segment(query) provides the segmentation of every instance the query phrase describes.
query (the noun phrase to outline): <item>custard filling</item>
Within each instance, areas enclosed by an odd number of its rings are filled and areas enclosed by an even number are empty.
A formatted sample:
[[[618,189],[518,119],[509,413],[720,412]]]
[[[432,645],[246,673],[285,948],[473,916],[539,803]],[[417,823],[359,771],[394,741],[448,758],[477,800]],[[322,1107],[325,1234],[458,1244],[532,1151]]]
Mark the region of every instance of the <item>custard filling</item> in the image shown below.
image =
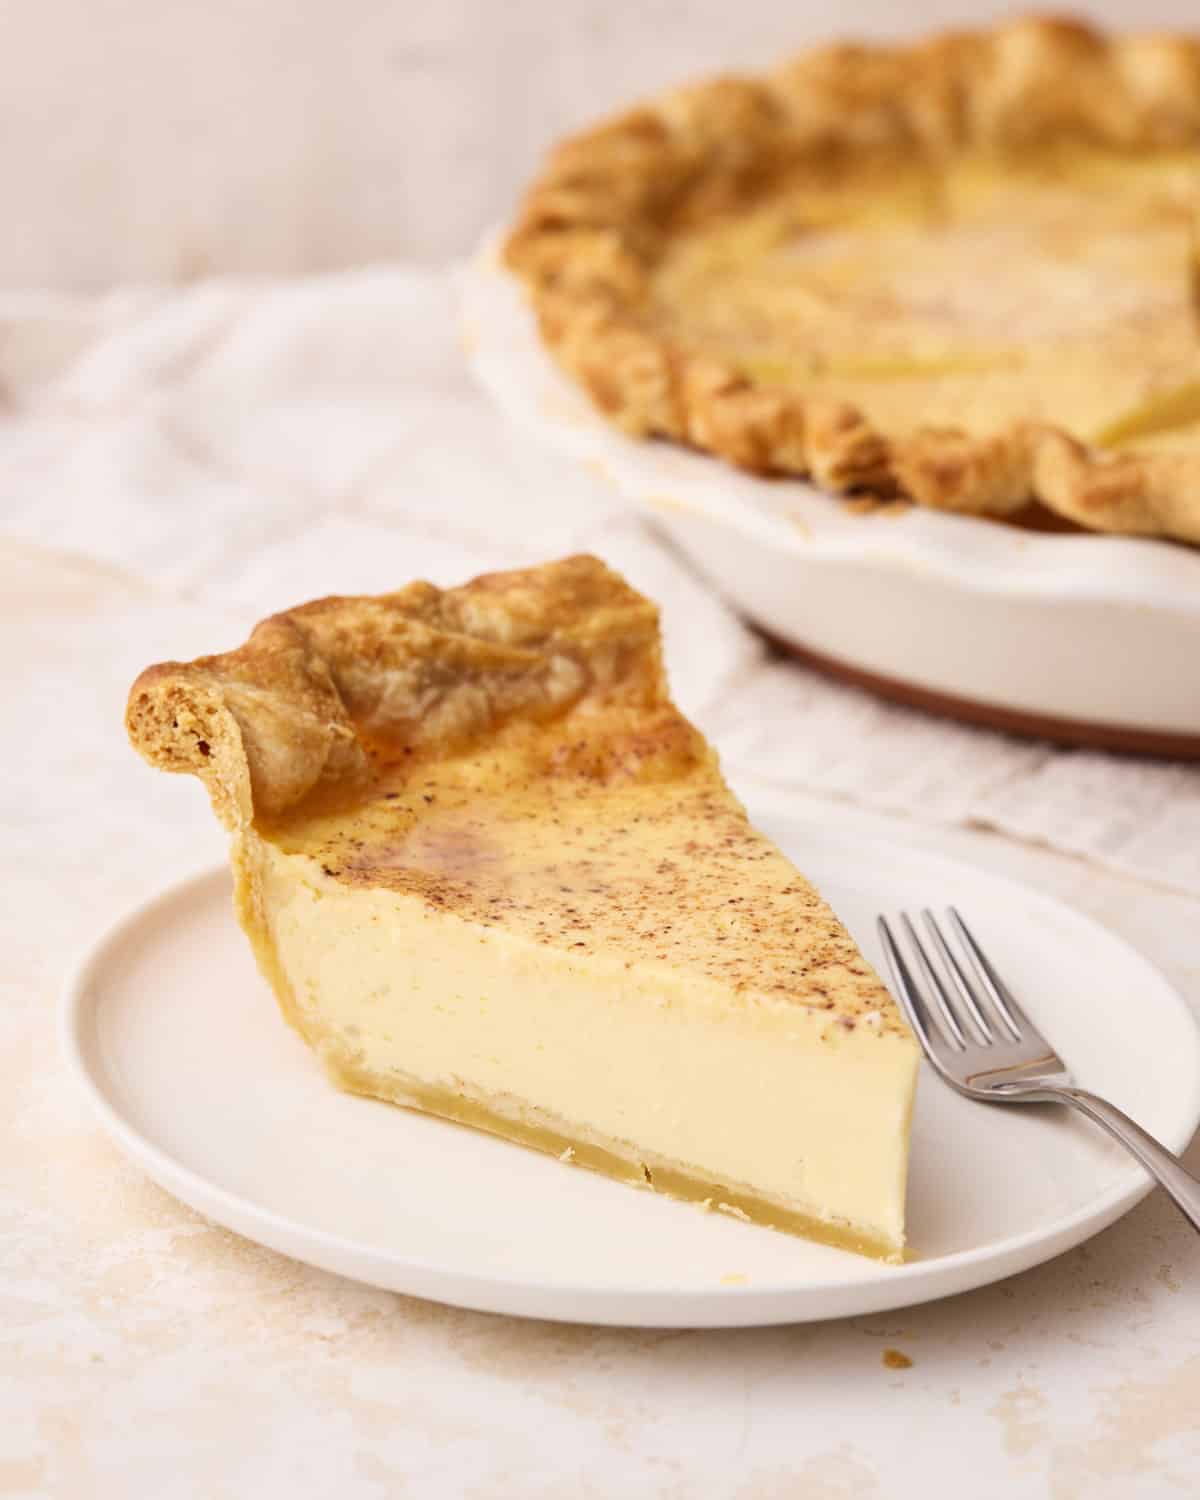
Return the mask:
[[[950,427],[984,435],[1011,423],[1054,423],[1088,444],[1116,445],[1135,438],[1143,448],[1200,418],[1200,343],[1197,339],[1199,157],[1193,151],[1130,155],[1066,147],[1029,154],[924,163],[881,157],[782,177],[755,207],[678,232],[667,242],[653,277],[648,315],[684,347],[725,360],[757,380],[848,400],[885,434],[903,434],[920,427]]]
[[[768,1225],[894,1260],[902,1251],[907,1146],[918,1053],[892,1002],[848,939],[832,937],[832,916],[815,891],[744,817],[694,730],[674,715],[640,730],[636,743],[608,735],[514,725],[456,756],[381,756],[369,795],[350,804],[308,804],[270,825],[245,830],[236,847],[239,914],[284,1011],[341,1085],[547,1149],[602,1172]]]
[[[323,1057],[330,1080],[346,1091],[432,1115],[555,1157],[560,1162],[596,1172],[625,1185],[646,1189],[718,1213],[884,1261],[895,1262],[904,1259],[890,1236],[869,1234],[842,1221],[786,1207],[745,1186],[715,1181],[697,1168],[680,1166],[632,1145],[590,1133],[531,1108],[482,1102],[457,1089],[424,1085],[399,1073],[386,1074],[364,1069],[328,1050]]]

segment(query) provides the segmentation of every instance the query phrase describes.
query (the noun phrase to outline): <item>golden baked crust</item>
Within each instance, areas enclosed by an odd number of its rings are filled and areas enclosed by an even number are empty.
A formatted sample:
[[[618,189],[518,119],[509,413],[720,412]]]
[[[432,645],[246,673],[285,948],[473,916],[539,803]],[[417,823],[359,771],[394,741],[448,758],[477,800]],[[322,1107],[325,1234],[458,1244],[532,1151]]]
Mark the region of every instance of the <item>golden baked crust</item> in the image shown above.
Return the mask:
[[[808,475],[825,490],[900,495],[934,508],[1004,516],[1037,501],[1084,528],[1200,541],[1200,346],[1195,338],[1198,262],[1194,248],[1181,259],[1179,299],[1186,312],[1159,315],[1150,347],[1131,315],[1116,364],[1128,374],[1133,413],[1096,431],[1049,408],[1015,415],[1011,392],[990,424],[985,401],[971,422],[885,420],[852,378],[811,389],[766,378],[658,314],[654,281],[670,247],[702,227],[735,221],[797,175],[830,178],[860,170],[925,174],[935,186],[951,164],[986,154],[1000,165],[1057,149],[1106,153],[1121,164],[1183,152],[1186,172],[1200,143],[1200,41],[1174,36],[1107,37],[1076,21],[1034,17],[982,33],[944,35],[910,48],[841,45],[815,51],[760,79],[727,78],[677,91],[560,145],[533,186],[505,246],[506,261],[528,285],[544,341],[611,419],[633,435],[665,437],[703,449],[751,471]],[[1138,360],[1165,415],[1138,412]],[[1094,343],[1072,356],[1070,379],[1086,385]],[[1139,435],[1186,426],[1183,441],[1138,441]],[[953,393],[953,368],[938,394]],[[1169,366],[1161,391],[1153,382]]]
[[[483,576],[447,591],[422,582],[378,597],[330,597],[278,614],[260,623],[243,646],[225,654],[151,666],[138,677],[129,694],[125,723],[132,743],[153,766],[202,778],[223,823],[232,830],[279,816],[315,795],[353,794],[370,780],[372,752],[400,743],[432,753],[454,747],[516,718],[545,719],[587,699],[597,706],[639,715],[669,702],[662,670],[656,608],[595,558],[580,555],[544,567]]]

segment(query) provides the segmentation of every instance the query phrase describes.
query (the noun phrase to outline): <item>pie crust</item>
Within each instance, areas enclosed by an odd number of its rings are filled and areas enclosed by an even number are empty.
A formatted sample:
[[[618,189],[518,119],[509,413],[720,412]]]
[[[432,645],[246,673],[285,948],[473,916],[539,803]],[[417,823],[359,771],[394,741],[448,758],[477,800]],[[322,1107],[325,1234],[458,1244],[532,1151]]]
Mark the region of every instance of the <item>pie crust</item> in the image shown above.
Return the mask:
[[[985,32],[945,34],[911,47],[840,45],[810,52],[763,78],[728,77],[676,91],[558,146],[535,183],[505,244],[505,261],[526,283],[545,343],[608,417],[633,435],[685,442],[753,472],[804,475],[829,492],[898,496],[938,509],[1012,518],[1035,501],[1085,529],[1200,541],[1200,40],[1158,35],[1107,36],[1075,21],[1032,17]],[[816,316],[795,308],[794,255],[820,243],[811,218],[778,239],[790,200],[827,207],[844,183],[859,184],[843,221],[849,260],[827,262]],[[1025,304],[1004,302],[1011,249],[1000,231],[1020,234],[1024,212],[1050,249],[1047,278]],[[922,244],[932,247],[926,286],[903,290],[900,315],[927,341],[940,325],[952,330],[944,359],[901,346],[895,369],[887,352],[897,274],[926,264]],[[767,223],[774,289],[722,281],[766,252],[737,246]],[[946,211],[981,170],[991,208]],[[782,377],[754,352],[777,337],[776,322],[789,328]],[[940,254],[951,277],[952,316],[937,306]],[[900,188],[934,204],[895,214]],[[872,228],[869,212],[884,205],[887,233]],[[860,245],[874,244],[875,264],[855,261]],[[1138,260],[1148,202],[1153,234]],[[926,212],[937,244],[919,237]]]
[[[587,697],[604,710],[609,731],[646,722],[655,710],[671,708],[662,666],[656,607],[592,557],[580,556],[539,568],[485,576],[448,591],[420,581],[389,595],[324,598],[263,620],[240,649],[186,663],[166,662],[141,673],[129,695],[126,723],[133,745],[157,768],[197,775],[208,788],[217,816],[232,831],[260,820],[275,822],[304,801],[351,802],[365,794],[373,779],[373,753],[400,743],[432,759],[518,718],[546,722]]]

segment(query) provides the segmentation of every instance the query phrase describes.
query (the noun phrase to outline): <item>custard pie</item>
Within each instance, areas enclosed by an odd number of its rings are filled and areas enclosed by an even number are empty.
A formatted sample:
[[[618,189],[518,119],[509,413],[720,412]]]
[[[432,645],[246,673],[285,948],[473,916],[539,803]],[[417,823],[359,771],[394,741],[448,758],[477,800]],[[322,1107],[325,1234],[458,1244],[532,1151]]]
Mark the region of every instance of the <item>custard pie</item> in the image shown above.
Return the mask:
[[[730,77],[679,90],[561,145],[549,158],[504,246],[507,263],[527,284],[545,343],[603,411],[630,434],[687,443],[751,471],[808,476],[828,492],[896,496],[941,509],[1011,518],[1033,504],[1085,529],[1200,541],[1200,40],[1158,35],[1107,37],[1080,23],[1030,18],[987,32],[944,35],[911,47],[839,45],[808,53],[763,78]]]
[[[379,598],[326,598],[263,621],[237,651],[148,668],[131,689],[126,722],[133,743],[154,766],[200,777],[231,836],[236,911],[281,1009],[340,1087],[467,1124],[652,1190],[891,1261],[902,1257],[909,1129],[919,1054],[893,1001],[829,906],[749,819],[723,780],[713,752],[672,703],[664,680],[656,608],[598,561],[580,556],[531,570],[487,576],[446,592],[422,583]]]

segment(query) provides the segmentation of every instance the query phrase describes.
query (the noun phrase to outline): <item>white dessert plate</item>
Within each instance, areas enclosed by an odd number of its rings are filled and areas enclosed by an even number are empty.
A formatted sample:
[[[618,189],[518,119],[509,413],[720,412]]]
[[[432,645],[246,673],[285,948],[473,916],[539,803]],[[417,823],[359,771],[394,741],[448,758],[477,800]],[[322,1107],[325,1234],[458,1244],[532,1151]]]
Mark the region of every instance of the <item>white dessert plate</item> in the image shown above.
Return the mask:
[[[120,921],[87,955],[65,994],[63,1035],[67,1054],[104,1128],[127,1154],[169,1192],[229,1228],[297,1259],[397,1292],[488,1311],[568,1321],[662,1327],[737,1326],[822,1319],[894,1308],[978,1287],[1055,1256],[1113,1222],[1149,1191],[1149,1179],[1099,1131],[1062,1111],[990,1107],[964,1100],[923,1072],[912,1141],[908,1264],[889,1266],[654,1196],[484,1135],[333,1089],[310,1051],[284,1024],[231,913],[229,875],[220,869],[179,884]],[[952,899],[965,911],[1030,1012],[1085,1085],[1111,1098],[1174,1149],[1183,1148],[1200,1119],[1200,1032],[1184,1002],[1146,960],[1102,928],[1053,900],[977,869],[895,844],[862,840],[759,807],[757,820],[822,887],[870,957],[879,960],[873,922],[877,911]]]
[[[500,266],[490,239],[459,278],[464,336],[473,369],[497,404],[536,439],[606,475],[626,498],[641,508],[739,610],[780,642],[841,675],[912,703],[1006,729],[1112,748],[1200,758],[1200,675],[1183,667],[1200,653],[1200,550],[1157,541],[1084,534],[1048,534],[920,508],[861,515],[801,480],[756,477],[677,445],[628,439],[602,418],[545,352],[518,282]]]

